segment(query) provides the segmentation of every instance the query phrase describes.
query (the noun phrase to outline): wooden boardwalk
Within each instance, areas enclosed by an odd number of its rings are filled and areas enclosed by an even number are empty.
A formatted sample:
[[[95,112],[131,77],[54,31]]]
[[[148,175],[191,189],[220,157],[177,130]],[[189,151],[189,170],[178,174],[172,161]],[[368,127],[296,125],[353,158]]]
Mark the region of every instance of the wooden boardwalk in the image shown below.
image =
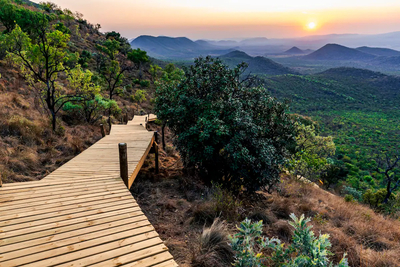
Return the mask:
[[[113,125],[111,133],[79,155],[40,181],[10,184],[5,184],[0,189],[0,266],[149,266],[177,266],[167,248],[143,213],[120,177],[118,143],[128,143],[129,184],[132,184],[154,142],[154,134],[145,130],[145,116],[137,116],[127,125]]]

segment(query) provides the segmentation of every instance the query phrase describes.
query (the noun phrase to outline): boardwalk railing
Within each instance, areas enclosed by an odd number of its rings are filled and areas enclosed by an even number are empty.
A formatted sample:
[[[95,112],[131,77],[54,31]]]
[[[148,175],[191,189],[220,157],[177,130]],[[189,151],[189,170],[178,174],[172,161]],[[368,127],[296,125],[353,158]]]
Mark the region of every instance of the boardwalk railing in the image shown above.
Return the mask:
[[[154,134],[144,128],[145,116],[136,116],[126,125],[113,125],[110,134],[40,181],[22,183],[4,184],[0,189],[0,266],[159,266],[177,266],[168,250],[132,196],[121,178],[118,143],[126,143],[126,162],[128,169],[127,186],[131,186],[151,149],[157,150]]]

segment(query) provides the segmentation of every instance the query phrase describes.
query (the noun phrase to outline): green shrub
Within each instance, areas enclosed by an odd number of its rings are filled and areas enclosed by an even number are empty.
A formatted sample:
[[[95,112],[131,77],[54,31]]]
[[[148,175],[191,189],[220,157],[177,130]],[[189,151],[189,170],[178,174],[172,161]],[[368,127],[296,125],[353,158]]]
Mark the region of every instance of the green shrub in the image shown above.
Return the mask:
[[[141,80],[139,83],[141,87],[142,87],[146,88],[150,86],[150,81],[148,80]]]
[[[353,196],[354,195],[346,194],[344,198],[345,201],[348,202],[354,202],[355,200]]]
[[[266,237],[262,237],[262,221],[254,223],[247,219],[242,222],[238,228],[239,233],[230,238],[232,248],[235,252],[235,261],[234,266],[239,267],[249,267],[276,266],[295,267],[300,266],[309,267],[318,266],[320,267],[333,266],[328,257],[333,254],[329,250],[331,244],[329,241],[329,235],[321,235],[317,238],[311,230],[312,226],[306,226],[310,219],[305,219],[303,214],[299,219],[293,213],[291,215],[293,222],[288,223],[294,228],[294,232],[291,243],[288,248],[284,249],[284,246],[279,239],[274,238],[270,239]],[[346,254],[336,267],[346,267],[348,264]],[[269,255],[265,255],[264,252],[267,249],[273,252]]]
[[[362,192],[358,190],[355,189],[355,188],[348,186],[344,186],[343,190],[342,191],[343,194],[350,195],[355,199],[358,201],[362,201]]]
[[[363,202],[370,205],[373,208],[381,208],[385,199],[387,192],[387,190],[385,189],[381,189],[374,192],[373,190],[369,189],[363,194],[362,199],[363,197]],[[396,197],[392,194],[389,199],[390,200],[392,200]]]
[[[261,87],[254,87],[240,80],[240,75],[244,70],[246,66],[242,64],[231,70],[218,59],[206,58],[196,59],[194,65],[185,70],[185,76],[181,82],[176,83],[160,83],[157,87],[156,112],[159,119],[163,120],[176,136],[175,144],[186,167],[190,167],[196,170],[207,184],[214,181],[225,186],[237,189],[243,187],[249,191],[254,191],[266,186],[270,187],[278,182],[281,167],[286,163],[289,149],[295,142],[294,125],[288,113],[288,107],[286,103],[282,103],[271,97],[266,89]]]

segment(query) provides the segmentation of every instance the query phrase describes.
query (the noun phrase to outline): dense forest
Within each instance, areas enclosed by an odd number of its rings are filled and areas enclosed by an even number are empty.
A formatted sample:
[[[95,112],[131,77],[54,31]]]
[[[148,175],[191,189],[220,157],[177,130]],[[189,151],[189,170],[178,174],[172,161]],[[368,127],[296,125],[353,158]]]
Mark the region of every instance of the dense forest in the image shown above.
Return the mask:
[[[360,199],[360,195],[369,190],[376,192],[387,187],[387,178],[384,173],[385,165],[380,162],[388,157],[390,161],[395,161],[398,156],[400,127],[399,120],[400,111],[398,104],[400,100],[400,78],[370,71],[352,68],[336,68],[314,75],[303,76],[295,75],[288,75],[271,77],[264,79],[266,87],[270,90],[272,94],[282,99],[289,99],[292,112],[298,113],[310,116],[319,123],[319,130],[322,135],[332,135],[337,149],[333,160],[341,169],[340,173],[342,177],[335,177],[335,184],[341,179],[340,183],[349,186],[346,190],[352,193],[356,199]],[[397,182],[398,172],[398,167],[393,169],[393,177]]]

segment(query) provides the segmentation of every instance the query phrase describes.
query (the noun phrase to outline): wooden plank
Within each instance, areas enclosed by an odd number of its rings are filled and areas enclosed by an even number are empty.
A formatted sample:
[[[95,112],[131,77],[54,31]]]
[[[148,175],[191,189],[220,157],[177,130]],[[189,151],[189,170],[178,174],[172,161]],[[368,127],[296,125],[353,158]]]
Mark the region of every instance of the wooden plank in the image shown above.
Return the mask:
[[[95,249],[87,249],[94,247],[97,251],[101,247],[113,247],[122,246],[126,244],[131,244],[128,242],[136,242],[144,240],[151,236],[152,238],[157,236],[152,226],[144,226],[134,230],[130,230],[112,234],[98,238],[73,244],[61,246],[57,248],[22,257],[20,256],[16,258],[0,262],[1,265],[22,265],[42,260],[43,259],[48,259],[41,262],[39,266],[47,266],[60,263],[80,257],[83,255],[92,255],[89,253]],[[53,258],[62,255],[62,256],[57,258]],[[79,251],[85,249],[87,251]],[[78,251],[80,253],[73,253]]]
[[[29,187],[25,188],[13,189],[5,189],[2,193],[1,197],[7,197],[8,195],[17,196],[31,196],[37,193],[44,194],[48,192],[52,192],[69,190],[73,190],[77,188],[89,187],[114,184],[119,184],[121,179],[119,178],[108,178],[106,179],[100,179],[99,181],[93,180],[83,180],[75,182],[61,183],[61,184],[57,183],[51,184],[53,183],[45,183],[41,186]]]
[[[164,251],[158,254],[152,255],[154,256],[147,257],[143,259],[133,262],[121,265],[122,266],[130,267],[131,266],[138,266],[143,267],[154,266],[154,264],[156,264],[164,262],[172,259],[172,255],[167,251],[164,250]],[[166,246],[165,249],[167,249]]]
[[[67,206],[67,208],[61,209],[57,209],[47,212],[39,214],[33,214],[29,215],[19,214],[19,213],[12,216],[12,218],[0,218],[0,227],[4,227],[10,225],[18,224],[40,220],[49,219],[59,219],[59,216],[70,215],[68,218],[71,218],[80,213],[78,212],[89,211],[95,209],[99,209],[115,205],[128,204],[126,203],[132,204],[132,207],[137,207],[136,202],[132,203],[132,197],[122,197],[115,199],[107,199],[103,201],[97,201],[93,203],[86,203],[78,205]]]
[[[53,249],[60,248],[68,246],[79,243],[81,245],[85,244],[81,242],[91,241],[92,243],[85,243],[88,248],[92,245],[87,246],[89,244],[95,243],[97,244],[101,244],[110,239],[114,234],[126,232],[127,230],[126,224],[123,224],[116,227],[104,229],[105,230],[90,233],[86,233],[82,235],[56,241],[52,240],[52,242],[46,243],[38,246],[25,248],[24,249],[20,248],[18,250],[7,253],[2,250],[4,252],[0,257],[0,266],[2,262],[21,257],[21,255],[29,255],[36,254],[35,257],[38,257],[37,253],[47,251]],[[129,236],[133,235],[133,230],[140,234],[146,232],[153,231],[154,229],[149,222],[147,220],[136,223],[132,223],[130,226],[130,234]],[[131,223],[131,220],[125,220],[125,223]],[[104,239],[105,236],[108,239]],[[54,251],[51,252],[54,254]]]
[[[5,239],[0,240],[0,245],[2,245],[2,250],[7,251],[11,251],[17,249],[16,245],[21,247],[20,248],[28,247],[46,243],[57,240],[85,233],[89,233],[93,231],[101,230],[105,227],[111,227],[115,225],[119,225],[119,220],[123,221],[128,218],[133,219],[136,223],[147,219],[142,213],[138,212],[134,212],[127,210],[126,213],[119,214],[115,213],[111,216],[106,217],[87,221],[73,225],[69,225],[57,228],[43,230],[39,232],[31,233],[27,233],[24,235],[13,237],[9,237]]]
[[[3,233],[0,232],[0,237],[7,235],[15,234],[20,230],[24,231],[33,229],[37,226],[43,227],[46,226],[51,228],[56,227],[60,224],[64,223],[68,224],[72,224],[75,220],[78,221],[84,220],[88,216],[99,214],[103,214],[112,211],[119,210],[132,207],[132,203],[130,199],[130,201],[126,201],[119,203],[109,203],[109,205],[104,207],[94,207],[94,209],[84,211],[55,217],[47,218],[35,221],[30,221],[18,224],[14,224],[2,227],[1,230]],[[141,211],[139,207],[133,207],[139,211]]]
[[[97,192],[97,190],[88,191],[86,195],[79,192],[71,196],[61,196],[58,198],[54,198],[48,199],[48,197],[45,199],[41,199],[41,198],[36,201],[26,202],[27,201],[22,201],[6,203],[4,206],[0,206],[0,215],[18,212],[20,210],[35,210],[40,209],[47,208],[46,205],[61,205],[59,206],[65,205],[71,201],[81,201],[86,198],[91,199],[89,198],[100,196],[107,196],[118,195],[123,193],[126,194],[127,192],[126,188],[123,189],[119,186],[114,189],[109,189],[111,190]]]
[[[63,193],[59,192],[50,193],[44,196],[36,196],[32,199],[28,197],[12,198],[14,197],[5,197],[0,201],[0,205],[13,209],[17,206],[21,204],[26,204],[25,207],[35,205],[34,202],[54,199],[58,199],[76,196],[84,195],[96,192],[101,192],[114,191],[118,189],[121,190],[121,185],[115,184],[117,185],[111,185],[104,187],[96,188],[98,187],[89,187],[73,190],[75,191],[68,191]]]
[[[86,206],[91,205],[96,202],[111,201],[114,199],[125,198],[130,198],[132,197],[125,192],[117,194],[109,194],[95,197],[91,198],[92,197],[86,197],[68,202],[60,202],[56,204],[41,205],[25,208],[16,209],[5,212],[0,212],[0,221],[18,218],[46,213],[51,212],[64,210],[76,207],[82,207]]]
[[[154,133],[151,139],[151,141],[146,150],[146,151],[141,158],[139,162],[133,171],[129,179],[129,184],[128,188],[132,188],[131,187],[138,174],[140,170],[143,165],[146,158],[149,153],[154,141]]]
[[[152,232],[130,237],[85,249],[79,250],[75,250],[76,246],[72,247],[69,253],[54,258],[50,253],[47,258],[47,259],[24,265],[25,266],[54,266],[52,265],[61,266],[86,266],[102,260],[111,258],[116,256],[120,250],[131,252],[144,248],[160,244],[161,240],[157,236],[156,232],[152,230]]]
[[[120,266],[128,263],[135,264],[137,264],[134,266],[144,266],[146,265],[142,265],[142,261],[146,258],[153,257],[151,256],[161,254],[167,250],[167,247],[163,244],[158,244],[156,245],[148,246],[148,247],[141,250],[130,253],[126,250],[124,251],[126,254],[104,261],[100,262],[96,264],[91,264],[91,266],[98,266],[96,267],[102,266],[106,267],[107,266]],[[86,263],[86,259],[83,259],[85,263]],[[121,252],[117,253],[120,254]],[[76,265],[71,265],[74,266]]]
[[[178,264],[172,259],[170,260],[169,260],[165,262],[154,265],[152,266],[155,267],[178,267]]]

